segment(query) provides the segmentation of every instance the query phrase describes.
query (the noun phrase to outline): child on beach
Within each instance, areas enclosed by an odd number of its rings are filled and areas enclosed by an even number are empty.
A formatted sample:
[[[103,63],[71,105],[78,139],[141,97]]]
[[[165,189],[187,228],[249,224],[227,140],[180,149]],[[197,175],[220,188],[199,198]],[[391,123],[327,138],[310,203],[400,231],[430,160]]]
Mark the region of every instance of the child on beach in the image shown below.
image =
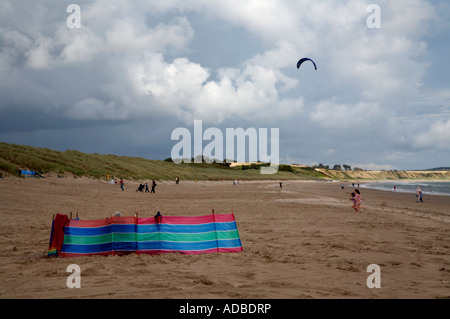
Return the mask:
[[[354,208],[356,213],[359,213],[358,203],[355,193],[352,192],[351,195],[350,200],[354,201],[353,202],[352,208]]]
[[[362,200],[361,195],[359,189],[355,189],[355,194],[356,192],[355,196],[358,204],[357,207],[358,205],[358,212],[361,209],[366,209],[365,207],[361,206]]]

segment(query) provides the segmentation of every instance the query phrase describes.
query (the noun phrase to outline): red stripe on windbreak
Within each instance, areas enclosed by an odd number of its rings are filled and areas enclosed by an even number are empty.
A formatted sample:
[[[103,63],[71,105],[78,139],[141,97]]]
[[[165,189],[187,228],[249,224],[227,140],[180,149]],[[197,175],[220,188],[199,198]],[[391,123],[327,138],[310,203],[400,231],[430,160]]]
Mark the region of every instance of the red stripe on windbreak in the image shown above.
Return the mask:
[[[216,222],[230,222],[235,221],[235,218],[234,214],[215,214],[214,217]]]
[[[79,228],[88,227],[99,227],[111,225],[111,220],[109,219],[103,219],[99,220],[70,220],[68,224],[65,225],[68,227],[81,227]]]
[[[234,214],[216,214],[214,215],[196,216],[192,217],[172,216],[163,216],[161,220],[161,224],[182,224],[189,225],[202,224],[216,222],[230,222],[235,221]],[[113,218],[108,218],[96,220],[71,220],[65,225],[68,227],[78,227],[82,228],[99,227],[107,226],[113,224],[135,224],[135,217],[111,217]],[[137,224],[156,224],[154,217],[150,217],[148,218],[138,218]]]
[[[112,217],[111,220],[112,220],[112,224],[135,224],[135,217]]]
[[[210,215],[189,217],[175,216],[162,216],[161,223],[164,224],[180,224],[189,225],[202,224],[216,222],[230,222],[235,221],[234,214],[217,214],[215,215]],[[155,224],[155,220],[152,216],[152,218],[138,218],[138,224]]]
[[[107,226],[113,224],[135,224],[135,218],[133,217],[111,217],[113,218],[108,218],[96,220],[70,220],[70,222],[65,226],[74,227],[86,228],[91,227],[100,227]]]

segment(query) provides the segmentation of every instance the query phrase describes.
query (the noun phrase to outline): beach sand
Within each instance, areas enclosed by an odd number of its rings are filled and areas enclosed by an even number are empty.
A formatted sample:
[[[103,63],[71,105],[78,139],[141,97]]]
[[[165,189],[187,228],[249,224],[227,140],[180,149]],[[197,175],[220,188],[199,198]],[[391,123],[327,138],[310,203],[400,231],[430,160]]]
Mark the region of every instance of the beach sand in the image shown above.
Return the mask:
[[[352,188],[340,189],[340,182],[299,181],[284,181],[282,190],[277,181],[242,181],[235,187],[231,181],[217,182],[159,182],[155,194],[135,192],[139,183],[126,181],[124,192],[118,186],[86,178],[67,178],[23,179],[9,177],[0,179],[0,298],[98,298],[165,299],[169,298],[210,299],[231,298],[235,299],[354,298],[450,298],[450,196],[425,196],[424,203],[416,203],[414,194],[399,193],[362,189],[363,206],[368,208],[360,214],[354,214],[349,198]],[[191,255],[175,253],[156,255],[99,256],[71,258],[46,258],[51,229],[52,215],[58,213],[78,215],[82,219],[103,219],[118,211],[127,216],[151,217],[158,211],[167,216],[197,216],[210,214],[213,208],[217,214],[234,212],[244,251],[236,253],[218,253]],[[81,267],[81,289],[69,289],[65,283],[70,274],[66,270],[71,263]],[[379,265],[381,272],[381,288],[368,288],[366,282],[371,273],[367,272],[367,267],[372,264]]]

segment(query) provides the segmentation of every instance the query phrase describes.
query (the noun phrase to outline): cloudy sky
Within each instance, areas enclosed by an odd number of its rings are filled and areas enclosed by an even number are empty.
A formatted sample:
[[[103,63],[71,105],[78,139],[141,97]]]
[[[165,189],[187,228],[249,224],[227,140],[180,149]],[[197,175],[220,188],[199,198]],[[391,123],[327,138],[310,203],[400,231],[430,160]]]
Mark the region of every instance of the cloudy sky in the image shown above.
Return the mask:
[[[194,120],[202,120],[203,128],[216,127],[224,132],[228,128],[279,128],[280,163],[323,164],[347,164],[367,169],[422,169],[450,165],[450,13],[450,1],[400,0],[391,1],[273,0],[234,1],[230,0],[120,0],[76,1],[50,0],[46,1],[0,0],[0,141],[61,150],[72,149],[90,153],[112,154],[159,159],[170,157],[172,148],[177,142],[170,139],[172,131],[182,126],[193,132]],[[380,7],[380,28],[368,28],[367,20],[374,12],[367,9],[372,2]],[[80,7],[80,28],[68,28],[68,22],[76,22],[66,8],[73,3]],[[311,57],[319,69],[307,62],[297,69],[296,64],[301,57]]]

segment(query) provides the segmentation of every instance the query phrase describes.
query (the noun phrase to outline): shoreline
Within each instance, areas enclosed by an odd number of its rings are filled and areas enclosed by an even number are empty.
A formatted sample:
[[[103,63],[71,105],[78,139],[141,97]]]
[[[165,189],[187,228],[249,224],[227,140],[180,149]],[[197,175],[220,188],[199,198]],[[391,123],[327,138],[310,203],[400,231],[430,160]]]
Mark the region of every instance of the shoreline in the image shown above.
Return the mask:
[[[412,186],[417,187],[427,183],[447,183],[450,187],[450,181],[433,181],[427,180],[429,181],[402,181],[397,183],[394,181],[381,181],[366,183],[361,183],[361,188],[366,189],[373,189],[386,192],[416,194],[416,189],[409,189],[399,188],[398,186]],[[435,191],[431,191],[425,188],[423,190],[423,194],[428,196],[432,195],[441,196],[450,196],[450,193],[446,193]],[[381,186],[377,187],[372,185],[377,183],[382,184],[389,184],[393,186],[397,186],[395,191],[393,188],[389,188]]]

